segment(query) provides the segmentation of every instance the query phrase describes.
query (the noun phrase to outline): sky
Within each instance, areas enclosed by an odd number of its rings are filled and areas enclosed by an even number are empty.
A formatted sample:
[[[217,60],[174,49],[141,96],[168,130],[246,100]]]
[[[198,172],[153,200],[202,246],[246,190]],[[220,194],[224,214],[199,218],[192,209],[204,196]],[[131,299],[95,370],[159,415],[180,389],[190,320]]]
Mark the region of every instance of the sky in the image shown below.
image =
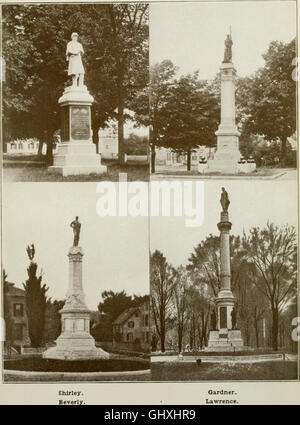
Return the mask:
[[[246,181],[241,180],[233,181],[228,180],[224,182],[218,181],[204,183],[204,224],[198,228],[185,226],[185,217],[150,217],[150,248],[152,252],[157,249],[163,252],[169,262],[176,267],[182,264],[187,264],[188,258],[196,246],[210,234],[219,236],[217,225],[220,219],[221,206],[219,202],[223,184],[228,193],[230,201],[229,214],[232,224],[231,235],[242,235],[244,229],[247,233],[251,227],[256,226],[262,227],[266,225],[268,220],[278,225],[288,224],[297,227],[297,181]]]
[[[216,2],[212,1],[204,2],[159,3],[150,5],[150,64],[158,63],[165,59],[169,59],[180,68],[180,73],[185,74],[200,70],[200,79],[213,79],[218,71],[224,54],[224,41],[231,25],[233,43],[233,61],[238,74],[243,77],[251,74],[265,63],[261,55],[266,52],[270,42],[274,40],[289,42],[296,36],[296,1],[252,1]]]
[[[67,291],[68,279],[68,251],[73,241],[73,232],[69,225],[77,214],[82,225],[81,229],[80,244],[85,254],[83,258],[83,286],[85,291],[87,304],[90,309],[95,310],[100,300],[100,295],[103,290],[125,291],[129,294],[145,295],[149,293],[148,263],[149,255],[148,222],[147,217],[99,217],[96,213],[96,202],[99,198],[95,183],[13,183],[4,185],[3,202],[3,238],[2,242],[3,258],[3,265],[8,275],[8,281],[13,282],[20,288],[27,277],[27,269],[29,262],[26,252],[26,246],[32,242],[36,246],[36,261],[43,274],[43,282],[49,286],[48,296],[54,299],[64,299]]]

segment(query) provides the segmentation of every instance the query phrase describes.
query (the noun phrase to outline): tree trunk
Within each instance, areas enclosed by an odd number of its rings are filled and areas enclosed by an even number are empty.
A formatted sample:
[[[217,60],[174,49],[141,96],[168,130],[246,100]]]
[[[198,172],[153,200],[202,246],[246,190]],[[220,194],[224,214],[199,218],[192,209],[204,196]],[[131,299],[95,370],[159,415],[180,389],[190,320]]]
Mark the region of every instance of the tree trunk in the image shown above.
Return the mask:
[[[280,163],[281,161],[281,167],[285,168],[286,166],[286,161],[287,145],[287,137],[284,137],[281,142],[281,158]]]
[[[43,139],[40,139],[39,142],[37,156],[42,156],[42,153],[44,141]]]
[[[255,329],[256,341],[256,345],[258,349],[259,347],[259,335],[258,326],[258,322],[256,318],[255,320]]]
[[[180,354],[182,351],[182,330],[180,326],[178,326],[178,350]]]
[[[152,141],[151,146],[151,173],[155,173],[155,154],[156,156],[155,149],[155,145]]]
[[[120,62],[118,65],[118,78],[117,82],[118,86],[118,112],[117,116],[118,122],[118,154],[119,164],[121,165],[125,163],[124,140],[124,111],[125,107],[124,100],[124,89],[123,85],[124,77],[124,71],[123,66]]]
[[[98,126],[94,126],[93,128],[92,126],[93,134],[92,139],[94,144],[96,145],[96,152],[98,155],[99,151],[99,138],[98,134],[99,128]]]
[[[53,135],[48,133],[47,134],[47,147],[46,156],[47,164],[49,165],[53,165]]]
[[[150,173],[155,173],[155,153],[156,155],[155,148],[155,141],[154,132],[151,125],[150,124],[149,131],[149,135],[150,153]]]
[[[118,109],[118,152],[119,164],[121,165],[125,163],[124,140],[124,106],[122,100],[119,104]]]
[[[189,149],[187,152],[187,171],[190,171],[191,169],[191,152]]]
[[[160,338],[161,348],[161,352],[165,352],[165,328],[164,317],[161,313],[160,315]]]
[[[278,310],[276,307],[272,307],[272,347],[274,351],[277,351],[278,349],[278,321],[279,317]]]

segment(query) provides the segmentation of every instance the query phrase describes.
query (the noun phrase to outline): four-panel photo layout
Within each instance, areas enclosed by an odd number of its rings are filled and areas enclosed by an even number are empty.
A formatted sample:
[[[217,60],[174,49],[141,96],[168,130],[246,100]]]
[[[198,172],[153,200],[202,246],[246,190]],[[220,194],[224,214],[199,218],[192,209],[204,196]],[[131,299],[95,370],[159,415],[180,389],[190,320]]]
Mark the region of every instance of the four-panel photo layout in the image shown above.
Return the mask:
[[[20,3],[2,5],[2,149],[3,153],[2,214],[2,383],[23,383],[110,382],[299,381],[298,354],[298,290],[297,267],[298,250],[297,87],[297,18],[296,1],[271,1],[115,3]]]

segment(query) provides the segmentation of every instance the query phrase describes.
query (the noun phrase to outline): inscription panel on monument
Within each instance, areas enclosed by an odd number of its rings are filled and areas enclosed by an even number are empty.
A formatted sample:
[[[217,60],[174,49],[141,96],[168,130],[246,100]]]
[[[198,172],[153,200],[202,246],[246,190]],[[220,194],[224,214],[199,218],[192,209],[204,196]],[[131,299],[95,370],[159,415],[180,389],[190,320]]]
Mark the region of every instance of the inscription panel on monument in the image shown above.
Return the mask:
[[[90,140],[90,106],[75,106],[71,108],[71,136],[73,140]]]
[[[222,329],[227,328],[227,307],[220,307],[220,328]]]
[[[69,140],[70,136],[69,131],[69,108],[65,106],[66,107],[62,107],[61,112],[61,138],[62,142],[70,141]]]

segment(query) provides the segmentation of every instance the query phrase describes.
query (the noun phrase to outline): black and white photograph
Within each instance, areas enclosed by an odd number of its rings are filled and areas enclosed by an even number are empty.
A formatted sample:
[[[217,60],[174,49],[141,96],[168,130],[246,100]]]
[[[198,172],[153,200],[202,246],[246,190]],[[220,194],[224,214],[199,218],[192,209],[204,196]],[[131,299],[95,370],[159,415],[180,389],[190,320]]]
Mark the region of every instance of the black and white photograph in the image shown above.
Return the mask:
[[[296,42],[296,3],[292,1],[251,1],[209,2],[177,2],[171,6],[167,3],[151,4],[150,46],[151,130],[151,175],[153,179],[169,179],[189,177],[204,179],[240,178],[245,179],[296,179],[297,142],[296,129],[296,81],[297,77]],[[161,34],[165,26],[169,27],[167,35],[162,38]]]
[[[3,218],[5,226],[3,233],[3,268],[4,316],[6,327],[6,340],[4,344],[4,382],[10,382],[117,381],[150,380],[149,354],[149,305],[148,244],[147,217],[124,217],[116,222],[115,217],[99,217],[94,207],[97,196],[92,185],[61,184],[49,183],[45,192],[44,185],[29,184],[28,191],[24,191],[23,184],[6,184],[3,208]],[[127,237],[136,232],[135,243],[130,245]],[[32,213],[24,218],[24,212],[30,209]]]
[[[129,180],[148,181],[148,115],[149,103],[146,89],[149,78],[149,4],[138,3],[124,4],[107,4],[26,4],[4,5],[2,9],[2,49],[5,78],[3,86],[3,164],[5,181],[24,181],[37,182],[60,181],[94,181],[105,180],[118,181],[119,172],[126,172]]]
[[[200,408],[206,405],[299,405],[300,364],[299,255],[299,170],[298,128],[299,0],[89,1],[4,1],[1,6],[1,135],[2,139],[1,226],[0,405],[97,405],[99,422],[140,423],[189,420],[200,423],[203,417]]]
[[[211,182],[205,186],[204,203],[204,223],[199,228],[187,227],[182,217],[152,217],[150,239],[151,247],[150,286],[152,323],[151,359],[152,381],[177,381],[284,380],[298,380],[298,350],[297,339],[292,337],[292,321],[297,315],[297,217],[296,207],[292,213],[289,206],[294,205],[297,186],[295,181],[287,192],[285,182],[277,182],[275,197],[272,182],[265,182],[262,191],[259,182],[246,182],[242,192],[238,182],[226,182],[226,187]]]

